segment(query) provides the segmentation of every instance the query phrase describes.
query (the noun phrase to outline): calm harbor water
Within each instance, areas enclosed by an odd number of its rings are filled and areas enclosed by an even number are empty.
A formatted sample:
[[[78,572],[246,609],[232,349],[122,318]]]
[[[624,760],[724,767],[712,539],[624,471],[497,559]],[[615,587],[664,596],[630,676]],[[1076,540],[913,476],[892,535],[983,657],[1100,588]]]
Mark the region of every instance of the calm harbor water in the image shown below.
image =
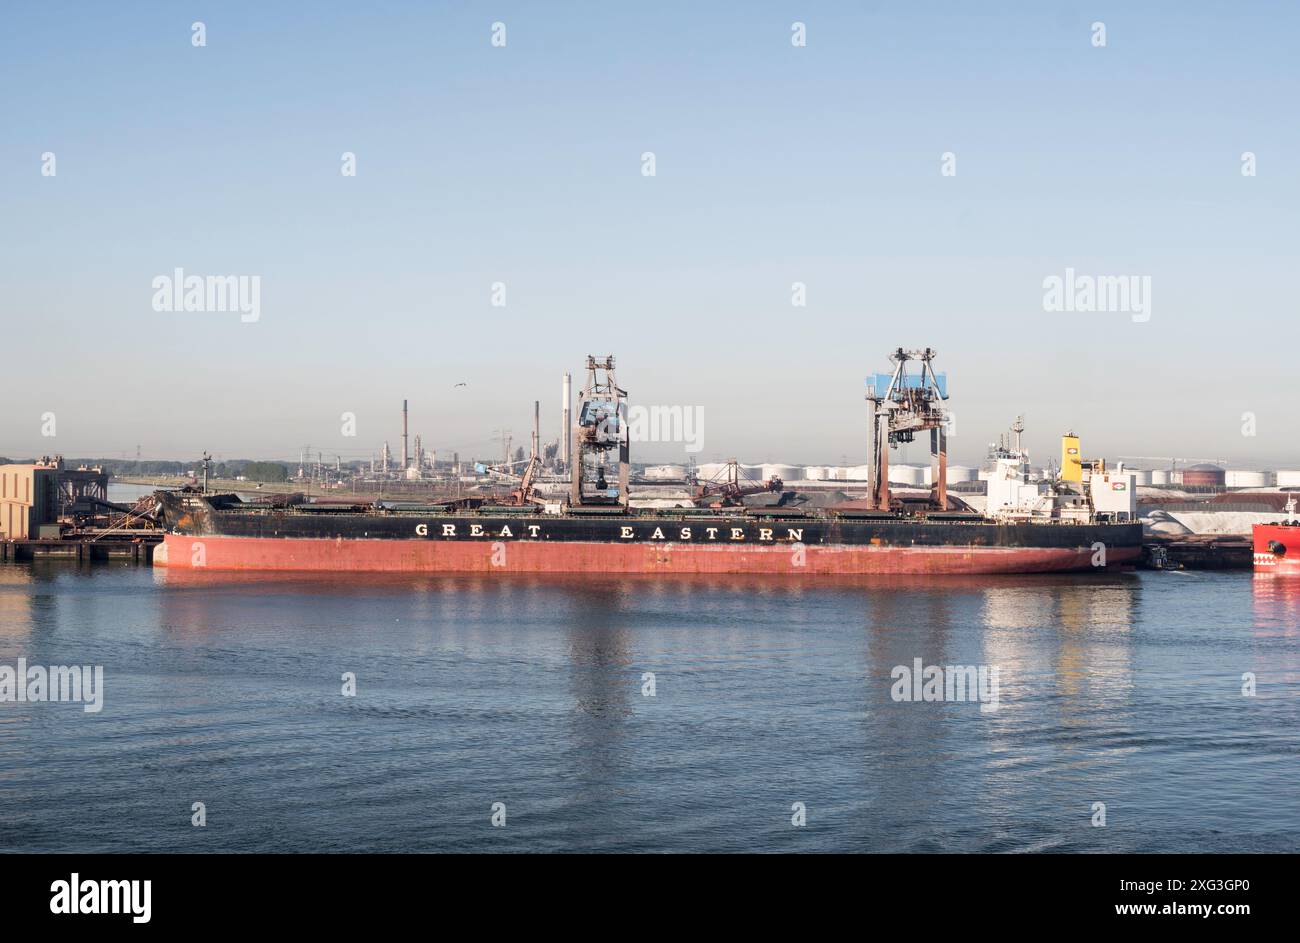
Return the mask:
[[[94,715],[71,703],[0,703],[0,849],[7,851],[702,851],[1300,851],[1300,589],[1233,573],[802,583],[768,580],[581,577],[262,577],[39,562],[0,567],[0,665],[103,665],[104,710]],[[999,706],[893,701],[891,669],[923,664],[997,666]],[[190,825],[194,802],[206,803],[207,826]],[[1257,697],[1242,696],[1244,672],[1257,674]],[[804,803],[807,826],[792,827],[792,803]],[[356,675],[356,696],[341,695],[343,672]],[[1096,801],[1106,803],[1106,826],[1091,825]],[[505,804],[506,825],[492,827],[492,805]],[[654,673],[654,697],[644,695],[646,672]]]

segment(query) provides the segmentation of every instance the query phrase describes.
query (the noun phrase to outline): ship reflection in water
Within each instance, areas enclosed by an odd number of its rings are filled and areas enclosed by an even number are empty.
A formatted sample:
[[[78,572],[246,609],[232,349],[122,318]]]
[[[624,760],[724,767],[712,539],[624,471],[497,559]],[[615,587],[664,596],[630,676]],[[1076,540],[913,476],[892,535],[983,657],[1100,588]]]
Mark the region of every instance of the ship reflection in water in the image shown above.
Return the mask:
[[[1233,573],[795,580],[741,577],[307,576],[31,566],[0,570],[0,664],[103,664],[106,706],[92,717],[69,705],[0,704],[0,842],[12,850],[334,851],[535,850],[1153,851],[1300,850],[1300,726],[1300,588]],[[997,680],[996,689],[961,682],[960,666]],[[208,826],[190,827],[192,802],[207,803]],[[493,803],[504,803],[506,826],[492,827]],[[356,675],[356,696],[341,694],[345,672]],[[1106,826],[1094,827],[1096,803],[1105,803]],[[1255,696],[1242,695],[1245,674],[1255,675]],[[791,825],[801,802],[807,825]]]
[[[1292,575],[1277,575],[1265,572],[1254,574],[1252,585],[1256,628],[1263,630],[1274,630],[1281,635],[1300,636],[1300,577]]]

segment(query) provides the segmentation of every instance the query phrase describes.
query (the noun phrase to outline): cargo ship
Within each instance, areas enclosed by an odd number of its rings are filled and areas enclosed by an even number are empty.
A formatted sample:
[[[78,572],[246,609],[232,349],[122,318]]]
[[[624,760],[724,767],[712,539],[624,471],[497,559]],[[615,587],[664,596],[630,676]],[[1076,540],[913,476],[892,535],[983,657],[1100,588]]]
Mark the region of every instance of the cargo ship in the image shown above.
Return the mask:
[[[1097,566],[1100,547],[1106,566],[1133,561],[1141,551],[1141,524],[991,521],[974,514],[932,514],[924,517],[856,512],[792,512],[765,509],[681,511],[632,509],[618,514],[546,513],[541,509],[484,506],[469,512],[445,508],[303,505],[274,509],[241,502],[236,496],[158,492],[162,519],[169,531],[154,552],[155,566],[219,569],[450,572],[758,573],[819,574],[990,574],[1087,570]]]
[[[1285,517],[1279,522],[1252,525],[1253,564],[1255,572],[1300,577],[1300,518],[1296,517],[1296,499],[1291,495],[1285,506]]]
[[[588,376],[571,430],[568,495],[562,503],[540,499],[533,489],[538,442],[517,487],[509,495],[418,505],[377,502],[345,505],[291,501],[245,501],[235,494],[214,495],[198,489],[157,492],[155,514],[166,535],[153,554],[156,566],[219,570],[454,573],[463,572],[727,574],[1009,574],[1096,570],[1133,563],[1141,554],[1142,530],[1136,519],[1133,476],[1074,459],[1059,481],[1031,481],[1027,455],[1016,443],[1001,446],[990,475],[987,506],[981,514],[949,500],[946,488],[946,377],[931,370],[933,352],[898,349],[891,356],[893,371],[868,378],[874,451],[867,507],[798,508],[777,480],[753,490],[781,494],[773,505],[745,506],[740,488],[700,489],[698,506],[656,509],[634,507],[630,501],[626,393],[616,383],[613,358],[587,358]],[[890,493],[887,450],[925,430],[931,433],[933,486],[927,501],[906,501]],[[920,361],[921,373],[909,374],[908,365]]]

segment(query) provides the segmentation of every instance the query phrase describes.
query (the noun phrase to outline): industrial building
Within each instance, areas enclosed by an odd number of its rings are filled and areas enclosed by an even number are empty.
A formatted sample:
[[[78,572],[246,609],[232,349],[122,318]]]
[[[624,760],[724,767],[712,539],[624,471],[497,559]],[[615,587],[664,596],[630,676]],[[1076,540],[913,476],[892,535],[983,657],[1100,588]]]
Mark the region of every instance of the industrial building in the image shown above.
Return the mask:
[[[11,464],[0,466],[0,539],[28,539],[42,535],[42,528],[52,526],[57,537],[58,499],[58,488],[55,468],[41,464],[26,465]]]
[[[11,464],[0,466],[0,540],[22,540],[40,538],[58,538],[60,534],[60,518],[71,520],[87,519],[111,507],[107,500],[108,475],[99,467],[67,469],[61,456],[47,457],[33,464]]]

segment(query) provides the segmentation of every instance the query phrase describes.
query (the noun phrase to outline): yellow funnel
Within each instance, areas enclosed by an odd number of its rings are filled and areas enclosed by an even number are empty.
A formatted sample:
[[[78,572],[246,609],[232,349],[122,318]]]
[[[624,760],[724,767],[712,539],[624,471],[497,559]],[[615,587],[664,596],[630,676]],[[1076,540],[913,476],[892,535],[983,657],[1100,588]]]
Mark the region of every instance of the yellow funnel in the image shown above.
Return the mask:
[[[1074,433],[1063,435],[1062,440],[1060,475],[1060,480],[1082,483],[1082,476],[1081,456],[1079,439]]]

